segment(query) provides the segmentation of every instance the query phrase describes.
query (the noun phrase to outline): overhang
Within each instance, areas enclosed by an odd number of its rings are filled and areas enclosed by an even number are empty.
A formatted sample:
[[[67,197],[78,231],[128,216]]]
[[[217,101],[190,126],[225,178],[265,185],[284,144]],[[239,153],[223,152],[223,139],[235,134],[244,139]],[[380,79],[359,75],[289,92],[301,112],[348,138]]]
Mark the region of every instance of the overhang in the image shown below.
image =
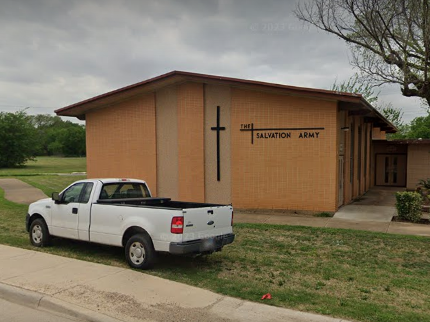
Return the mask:
[[[211,75],[180,71],[173,71],[135,84],[134,84],[117,89],[68,106],[55,110],[56,114],[62,116],[70,116],[84,119],[87,112],[110,106],[127,99],[147,93],[154,92],[164,87],[175,85],[186,82],[198,82],[208,84],[215,84],[251,90],[267,92],[293,96],[298,96],[339,102],[341,109],[348,111],[349,115],[364,115],[367,120],[388,133],[395,133],[398,129],[386,119],[359,94],[341,92],[319,89],[300,87],[242,79]]]

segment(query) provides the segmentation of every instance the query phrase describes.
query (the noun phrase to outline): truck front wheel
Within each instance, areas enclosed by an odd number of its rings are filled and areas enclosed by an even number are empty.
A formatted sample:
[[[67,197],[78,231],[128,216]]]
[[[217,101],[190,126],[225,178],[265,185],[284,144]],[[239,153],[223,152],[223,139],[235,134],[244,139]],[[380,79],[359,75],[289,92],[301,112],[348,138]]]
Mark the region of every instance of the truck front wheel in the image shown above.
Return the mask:
[[[33,246],[39,247],[43,247],[48,245],[49,243],[50,237],[48,229],[44,220],[42,219],[36,219],[31,223],[29,232],[30,236],[30,240]]]
[[[128,263],[132,268],[144,269],[148,269],[153,265],[155,258],[155,251],[152,243],[149,237],[143,234],[135,234],[127,241],[125,249],[125,256]]]

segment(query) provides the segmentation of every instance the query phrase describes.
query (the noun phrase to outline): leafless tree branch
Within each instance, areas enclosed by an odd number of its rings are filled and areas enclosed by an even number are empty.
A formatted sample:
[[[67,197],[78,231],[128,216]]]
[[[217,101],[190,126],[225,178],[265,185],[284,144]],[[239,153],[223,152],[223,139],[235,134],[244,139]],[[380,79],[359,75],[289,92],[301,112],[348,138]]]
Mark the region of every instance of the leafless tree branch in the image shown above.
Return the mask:
[[[430,107],[430,92],[429,75],[430,53],[430,0],[309,0],[299,4],[295,12],[299,19],[320,29],[335,35],[350,44],[352,55],[351,64],[359,69],[375,86],[387,83],[399,84],[403,95],[409,97],[414,96],[423,98]]]

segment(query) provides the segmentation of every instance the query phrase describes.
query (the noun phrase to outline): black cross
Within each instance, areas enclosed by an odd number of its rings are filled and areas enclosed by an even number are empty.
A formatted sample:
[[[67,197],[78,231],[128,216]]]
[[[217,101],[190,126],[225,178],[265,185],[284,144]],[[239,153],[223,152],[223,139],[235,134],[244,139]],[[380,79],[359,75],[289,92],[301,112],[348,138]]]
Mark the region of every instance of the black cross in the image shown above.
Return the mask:
[[[217,131],[217,181],[220,181],[220,131],[226,130],[225,129],[225,127],[221,127],[220,124],[220,106],[217,106],[217,126],[215,127],[211,127],[211,130],[213,130]]]

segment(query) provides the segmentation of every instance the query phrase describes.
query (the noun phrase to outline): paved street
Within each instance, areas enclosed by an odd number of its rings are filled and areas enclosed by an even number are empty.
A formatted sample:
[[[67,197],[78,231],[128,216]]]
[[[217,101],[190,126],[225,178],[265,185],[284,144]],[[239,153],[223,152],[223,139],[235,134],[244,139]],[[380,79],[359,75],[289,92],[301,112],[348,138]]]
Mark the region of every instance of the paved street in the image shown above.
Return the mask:
[[[13,303],[0,299],[0,322],[29,322],[27,321],[36,322],[65,322],[78,321],[63,317],[50,312],[35,309]]]

